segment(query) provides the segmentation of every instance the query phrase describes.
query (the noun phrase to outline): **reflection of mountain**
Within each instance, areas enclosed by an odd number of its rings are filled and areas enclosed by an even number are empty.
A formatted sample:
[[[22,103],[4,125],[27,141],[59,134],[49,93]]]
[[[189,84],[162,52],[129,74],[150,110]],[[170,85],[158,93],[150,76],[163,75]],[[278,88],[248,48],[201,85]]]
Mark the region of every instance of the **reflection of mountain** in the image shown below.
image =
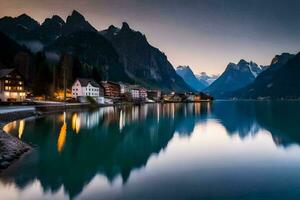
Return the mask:
[[[300,140],[299,129],[296,127],[299,127],[300,109],[300,103],[296,101],[276,101],[265,105],[259,104],[256,108],[256,116],[257,122],[262,127],[270,131],[272,135],[274,142],[278,145],[288,146],[292,144],[300,144]],[[261,111],[264,109],[264,112]]]
[[[226,101],[224,102],[218,102],[214,104],[213,109],[213,115],[215,115],[217,119],[219,119],[222,124],[226,129],[229,134],[238,134],[242,139],[250,134],[254,134],[257,133],[259,129],[258,125],[255,120],[255,106],[253,103],[249,102],[234,102]]]
[[[226,129],[229,134],[238,134],[242,139],[250,134],[256,134],[261,128],[265,129],[271,133],[275,144],[282,146],[287,146],[295,143],[300,144],[300,135],[297,133],[300,131],[294,128],[299,126],[298,121],[300,114],[300,102],[286,102],[282,101],[274,102],[241,101],[236,102],[224,101],[226,102],[216,102],[213,107],[212,112],[215,117],[219,120]]]
[[[207,104],[160,104],[133,107],[105,108],[93,112],[79,113],[69,113],[66,117],[67,134],[61,136],[65,127],[63,116],[59,115],[49,116],[45,118],[37,119],[35,123],[27,121],[24,131],[22,135],[22,139],[38,146],[37,151],[27,157],[20,165],[17,170],[11,169],[6,176],[6,181],[11,181],[15,182],[17,186],[23,188],[36,179],[40,181],[44,190],[53,192],[57,191],[63,186],[64,190],[72,197],[75,197],[93,178],[98,173],[105,175],[108,180],[112,181],[120,175],[125,183],[133,170],[146,166],[148,160],[152,154],[156,154],[165,148],[174,135],[175,131],[182,135],[191,133],[199,119],[196,119],[207,113]],[[58,146],[58,138],[63,138],[63,142]],[[18,127],[16,127],[14,134],[18,134]]]

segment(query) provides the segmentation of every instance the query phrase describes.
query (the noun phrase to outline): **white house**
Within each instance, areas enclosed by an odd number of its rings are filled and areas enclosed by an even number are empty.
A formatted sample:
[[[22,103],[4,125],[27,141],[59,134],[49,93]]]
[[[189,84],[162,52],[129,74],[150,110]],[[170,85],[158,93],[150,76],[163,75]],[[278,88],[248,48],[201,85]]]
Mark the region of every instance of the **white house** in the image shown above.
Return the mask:
[[[131,92],[131,98],[134,100],[138,100],[140,97],[140,93],[139,88],[134,88],[135,87],[131,88],[130,94]]]
[[[92,79],[89,79],[77,78],[72,87],[72,97],[77,99],[82,102],[86,102],[86,97],[89,96],[94,98],[98,103],[103,104],[104,102],[104,91],[102,87]]]

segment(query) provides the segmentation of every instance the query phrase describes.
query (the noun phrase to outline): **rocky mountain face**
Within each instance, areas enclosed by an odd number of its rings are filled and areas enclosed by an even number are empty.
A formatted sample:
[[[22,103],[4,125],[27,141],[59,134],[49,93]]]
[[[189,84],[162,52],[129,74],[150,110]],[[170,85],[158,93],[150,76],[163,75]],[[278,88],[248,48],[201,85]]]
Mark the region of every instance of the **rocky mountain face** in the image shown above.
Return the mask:
[[[253,62],[248,62],[242,59],[243,60],[240,60],[238,64],[230,63],[220,77],[215,81],[207,88],[204,90],[216,98],[220,98],[221,97],[226,93],[231,92],[244,87],[248,85],[254,81],[255,79],[264,69]]]
[[[66,22],[58,16],[55,15],[51,18],[47,18],[41,25],[37,22],[25,14],[15,18],[9,17],[0,18],[0,31],[16,41],[20,44],[25,46],[35,53],[42,51],[44,55],[40,57],[60,61],[67,55],[73,62],[69,62],[70,69],[74,67],[74,63],[77,63],[76,71],[83,72],[75,74],[87,77],[91,76],[99,80],[106,79],[131,83],[136,83],[146,87],[172,91],[188,91],[192,90],[175,71],[165,55],[158,49],[150,45],[144,35],[139,32],[130,29],[127,23],[123,23],[121,30],[111,25],[107,30],[99,32],[77,11],[73,11],[71,15],[67,17]]]
[[[82,15],[78,12],[74,10],[70,16],[68,16],[66,22],[62,28],[62,31],[63,35],[67,35],[74,32],[81,31],[86,31],[97,32],[97,31],[89,22],[85,20],[84,16]]]
[[[197,78],[193,72],[190,68],[189,66],[178,66],[176,70],[177,74],[182,77],[185,82],[192,88],[196,91],[201,91],[208,86],[207,82],[197,79]]]
[[[168,90],[187,91],[191,90],[191,89],[176,72],[164,53],[149,44],[145,36],[141,33],[137,31],[131,29],[127,23],[123,23],[122,27],[121,29],[111,26],[108,29],[101,32],[107,39],[111,41],[113,45],[116,49],[120,57],[120,60],[124,65],[125,70],[127,73],[136,83],[144,85],[151,88],[160,88],[164,90]]]
[[[35,66],[34,68],[33,56],[29,50],[23,46],[21,46],[17,43],[4,34],[0,32],[0,68],[11,68],[16,67],[24,76],[26,80],[30,83],[30,81],[34,78]]]
[[[195,75],[198,80],[199,80],[208,86],[212,84],[213,82],[219,78],[219,76],[217,75],[209,75],[205,72],[203,72],[197,75]]]
[[[264,71],[260,74],[258,76],[254,82],[248,86],[237,91],[227,94],[227,97],[234,98],[245,98],[249,99],[266,98],[292,98],[299,97],[300,88],[298,79],[300,71],[299,54],[297,56],[287,53],[283,53],[283,54],[275,56],[272,60],[270,65],[267,70]]]
[[[59,37],[57,40],[46,48],[46,52],[50,52],[54,53],[58,55],[67,54],[71,56],[73,60],[78,57],[82,64],[78,70],[76,68],[78,76],[83,77],[93,77],[97,81],[103,80],[120,81],[131,83],[133,82],[127,75],[122,65],[119,61],[119,57],[115,49],[109,41],[101,35],[95,32],[78,31],[80,32],[75,32],[66,36]],[[74,68],[73,63],[70,63],[70,68]],[[73,77],[74,80],[77,77]]]
[[[4,17],[0,19],[0,31],[4,33],[13,39],[20,40],[22,40],[30,38],[31,32],[36,29],[40,26],[39,23],[27,15],[25,14],[23,14],[19,16],[14,18],[10,17]]]

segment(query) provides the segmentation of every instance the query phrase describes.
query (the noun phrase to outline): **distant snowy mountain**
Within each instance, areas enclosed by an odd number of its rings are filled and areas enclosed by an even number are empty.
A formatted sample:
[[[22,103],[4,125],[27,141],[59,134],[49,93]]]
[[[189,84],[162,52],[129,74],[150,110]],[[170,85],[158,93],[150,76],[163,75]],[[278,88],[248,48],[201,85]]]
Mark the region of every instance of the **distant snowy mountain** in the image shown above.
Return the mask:
[[[210,76],[206,74],[208,73],[204,72],[202,72],[198,75],[195,75],[198,80],[207,84],[208,86],[212,84],[219,76],[217,75],[212,75]]]
[[[197,91],[201,91],[206,88],[209,84],[205,81],[204,80],[200,80],[198,79],[190,68],[189,66],[178,66],[176,70],[177,74],[182,77],[185,82],[191,87],[195,90]]]
[[[236,90],[244,87],[248,85],[253,82],[258,75],[259,74],[263,71],[264,71],[265,67],[259,66],[255,63],[251,61],[249,62],[245,61],[246,60],[240,60],[238,64],[232,63],[228,64],[227,68],[226,69],[220,77],[215,81],[207,88],[204,90],[216,98],[221,97],[224,93]]]

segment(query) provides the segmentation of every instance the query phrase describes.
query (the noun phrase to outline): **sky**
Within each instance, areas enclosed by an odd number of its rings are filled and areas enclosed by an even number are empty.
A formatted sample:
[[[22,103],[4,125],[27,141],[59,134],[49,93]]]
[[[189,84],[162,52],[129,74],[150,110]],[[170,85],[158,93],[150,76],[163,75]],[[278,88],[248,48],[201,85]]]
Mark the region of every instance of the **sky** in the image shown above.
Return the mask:
[[[237,62],[241,59],[255,62],[260,65],[268,65],[274,56],[283,52],[296,53],[300,51],[300,0],[294,0],[180,0],[25,0],[0,0],[0,16],[17,16],[26,13],[41,23],[47,18],[55,14],[65,18],[75,9],[85,16],[88,21],[99,30],[105,29],[112,24],[120,27],[123,21],[128,22],[131,28],[144,33],[150,43],[165,53],[174,67],[181,65],[189,65],[195,73],[206,72],[210,74],[219,74],[223,72],[229,62]]]

